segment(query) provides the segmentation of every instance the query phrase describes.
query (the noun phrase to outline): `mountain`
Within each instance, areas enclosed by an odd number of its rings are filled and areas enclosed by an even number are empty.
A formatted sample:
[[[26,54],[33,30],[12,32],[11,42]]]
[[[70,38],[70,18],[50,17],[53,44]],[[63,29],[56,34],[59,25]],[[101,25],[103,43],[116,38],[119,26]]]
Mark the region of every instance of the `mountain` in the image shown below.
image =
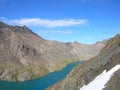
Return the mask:
[[[6,25],[5,23],[1,22],[0,23],[0,78],[1,80],[10,81],[22,81],[29,80],[33,79],[38,78],[47,74],[47,73],[62,69],[65,65],[71,62],[83,60],[89,60],[90,58],[95,56],[100,52],[101,48],[105,46],[107,42],[107,40],[101,42],[97,42],[96,44],[91,45],[83,44],[76,42],[68,42],[66,43],[55,41],[46,40],[36,34],[29,29],[28,27],[24,26],[14,26]]]
[[[120,34],[118,34],[113,38],[109,39],[108,42],[105,47],[103,47],[101,51],[96,57],[92,58],[88,61],[87,60],[84,64],[76,66],[67,76],[67,77],[56,84],[48,88],[48,90],[93,90],[93,89],[82,89],[80,89],[85,87],[82,87],[89,84],[89,88],[94,82],[95,84],[94,80],[96,80],[97,78],[97,80],[101,78],[102,74],[107,76],[108,77],[110,76],[108,75],[104,72],[106,70],[110,75],[110,71],[114,69],[114,66],[115,68],[118,64],[120,67]],[[104,88],[103,89],[104,90],[119,90],[120,84],[119,80],[120,78],[120,68],[114,73],[113,74],[113,75],[107,83],[106,83]],[[94,89],[95,90],[103,90],[98,88],[100,88],[100,86],[98,86],[94,85]],[[101,81],[95,81],[100,83],[98,84],[102,84],[102,82]],[[102,77],[102,78],[106,80],[106,79]],[[92,83],[90,82],[93,81]],[[97,89],[95,89],[96,87]]]

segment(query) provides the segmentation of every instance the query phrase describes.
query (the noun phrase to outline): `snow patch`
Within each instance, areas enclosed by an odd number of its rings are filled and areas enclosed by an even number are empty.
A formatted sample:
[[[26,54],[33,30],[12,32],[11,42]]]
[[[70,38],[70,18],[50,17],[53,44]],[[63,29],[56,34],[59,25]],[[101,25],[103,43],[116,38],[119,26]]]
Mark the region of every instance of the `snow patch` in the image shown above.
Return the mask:
[[[107,72],[105,71],[107,70],[102,71],[104,72],[99,75],[92,81],[87,85],[85,85],[81,88],[79,89],[82,90],[103,90],[101,89],[105,88],[105,84],[109,81],[111,77],[116,71],[120,69],[120,65],[117,65],[111,69]]]

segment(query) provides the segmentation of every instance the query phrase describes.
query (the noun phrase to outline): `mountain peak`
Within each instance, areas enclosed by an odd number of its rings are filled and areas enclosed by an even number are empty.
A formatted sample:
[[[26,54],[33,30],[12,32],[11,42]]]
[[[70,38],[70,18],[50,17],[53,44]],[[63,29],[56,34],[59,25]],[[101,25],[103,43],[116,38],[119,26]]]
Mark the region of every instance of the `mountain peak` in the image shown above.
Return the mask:
[[[120,40],[120,34],[118,34],[115,36],[115,40]]]
[[[14,81],[21,81],[34,79],[42,76],[48,73],[48,72],[52,72],[58,70],[59,70],[69,63],[72,62],[82,60],[88,60],[92,57],[97,55],[102,47],[98,47],[98,45],[95,45],[93,48],[93,45],[89,45],[81,44],[77,42],[73,42],[76,44],[71,44],[70,42],[66,43],[56,41],[52,41],[46,40],[42,38],[33,32],[26,26],[11,26],[7,27],[8,25],[1,23],[1,27],[5,27],[7,28],[1,28],[0,31],[0,66],[6,70],[1,70],[0,68],[0,74],[1,72],[0,78],[1,80]],[[9,70],[5,67],[11,67]],[[7,72],[7,76],[5,76],[6,74]],[[9,73],[12,72],[14,73]]]
[[[10,26],[0,21],[0,30],[2,28],[6,28]]]
[[[14,29],[15,30],[18,32],[31,33],[33,33],[32,30],[27,27],[28,26],[22,25],[24,26],[12,26]]]
[[[100,77],[105,70],[108,72],[112,70],[113,70],[114,66],[116,66],[120,64],[120,34],[118,34],[114,37],[109,39],[107,43],[107,44],[98,55],[81,65],[76,66],[66,77],[66,78],[57,83],[52,86],[51,86],[46,90],[70,90],[68,89],[73,90],[82,90],[80,89],[84,90],[81,88],[83,87],[88,90],[88,88],[86,88],[86,85],[89,85],[91,88],[91,84],[92,85],[94,80],[96,80],[96,82],[101,82],[100,79],[99,81]],[[110,81],[107,81],[104,89],[101,90],[119,90],[119,86],[120,86],[118,83],[119,82],[119,78],[120,70],[117,69],[114,75],[108,80]],[[92,87],[95,89],[93,90],[97,90],[101,88],[102,87],[100,87],[96,89],[94,88],[96,87]],[[104,74],[106,77],[105,73]],[[95,79],[96,77],[97,79]],[[100,85],[102,85],[101,83]],[[99,76],[99,79],[98,78]],[[103,81],[103,78],[102,79]],[[92,81],[92,84],[91,83]],[[115,87],[112,87],[113,86]]]
[[[109,48],[120,40],[120,34],[116,34],[118,35],[114,35],[116,36],[114,37],[109,40],[108,40],[107,44],[104,48],[105,50]]]
[[[35,33],[31,31],[33,30],[30,29],[25,25],[22,26],[12,25],[5,24],[4,22],[0,21],[0,29],[7,28],[13,31],[23,33],[31,33],[35,34]]]

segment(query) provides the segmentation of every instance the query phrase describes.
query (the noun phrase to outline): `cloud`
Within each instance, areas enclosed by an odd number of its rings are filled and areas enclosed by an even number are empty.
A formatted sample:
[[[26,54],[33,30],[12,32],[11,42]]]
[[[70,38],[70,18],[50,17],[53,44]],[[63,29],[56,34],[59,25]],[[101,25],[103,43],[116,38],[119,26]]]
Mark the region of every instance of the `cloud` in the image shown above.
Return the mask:
[[[70,30],[45,30],[40,33],[47,34],[71,34],[76,33],[74,31]]]
[[[21,19],[14,19],[10,20],[4,19],[4,21],[10,24],[19,25],[35,26],[42,27],[52,28],[61,27],[67,27],[71,26],[80,25],[86,24],[88,20],[82,19],[64,19],[52,20],[37,18],[23,18]]]

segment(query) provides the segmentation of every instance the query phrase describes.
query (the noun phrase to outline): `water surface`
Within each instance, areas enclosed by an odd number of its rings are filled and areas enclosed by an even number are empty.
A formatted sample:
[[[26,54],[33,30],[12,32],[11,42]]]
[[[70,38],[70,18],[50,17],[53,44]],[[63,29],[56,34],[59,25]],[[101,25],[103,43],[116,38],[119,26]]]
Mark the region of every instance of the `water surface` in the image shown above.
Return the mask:
[[[45,76],[44,77],[33,80],[21,82],[14,82],[0,81],[0,90],[45,90],[47,87],[52,85],[64,78],[65,78],[68,73],[77,65],[82,63],[84,62],[73,62],[75,63],[71,63],[67,65],[65,65],[67,66],[60,71],[53,72],[48,74]]]

